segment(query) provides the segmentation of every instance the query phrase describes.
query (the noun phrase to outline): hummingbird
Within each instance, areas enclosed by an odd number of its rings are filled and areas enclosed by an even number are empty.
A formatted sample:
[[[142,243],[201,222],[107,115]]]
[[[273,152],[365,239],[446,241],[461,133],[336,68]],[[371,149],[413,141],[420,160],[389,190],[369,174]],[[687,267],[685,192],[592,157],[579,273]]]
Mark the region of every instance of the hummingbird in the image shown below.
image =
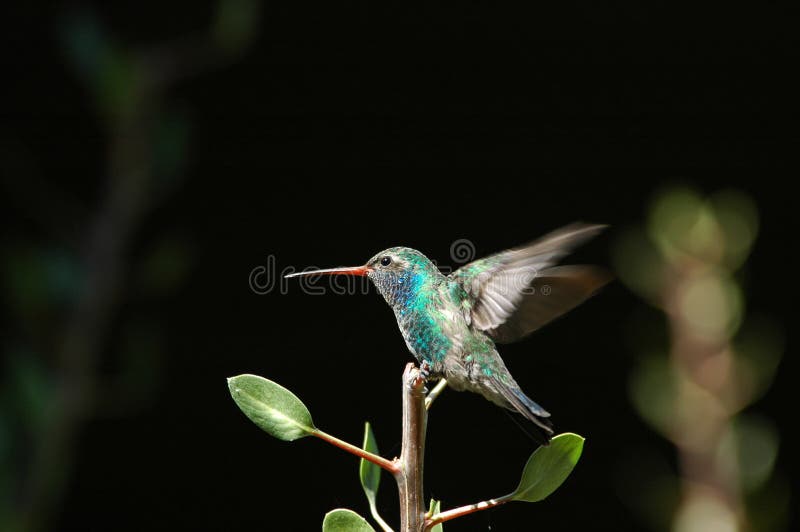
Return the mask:
[[[368,277],[392,309],[408,349],[420,364],[426,376],[434,380],[444,378],[451,389],[476,392],[501,407],[518,413],[535,424],[534,436],[540,443],[548,444],[553,432],[550,413],[527,396],[513,378],[499,354],[496,345],[517,341],[583,302],[610,280],[611,276],[601,268],[590,266],[556,266],[557,262],[575,247],[602,231],[606,226],[575,223],[552,232],[526,245],[504,251],[473,261],[445,276],[422,252],[406,247],[392,247],[378,253],[361,266],[324,269],[294,273],[286,276],[347,275]]]

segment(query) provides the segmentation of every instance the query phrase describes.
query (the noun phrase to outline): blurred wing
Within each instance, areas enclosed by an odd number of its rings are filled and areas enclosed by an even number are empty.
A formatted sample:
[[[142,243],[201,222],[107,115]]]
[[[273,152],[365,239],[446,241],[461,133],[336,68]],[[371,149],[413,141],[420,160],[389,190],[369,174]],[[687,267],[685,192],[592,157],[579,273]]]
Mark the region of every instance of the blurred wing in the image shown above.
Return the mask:
[[[451,278],[459,283],[466,293],[469,303],[466,317],[473,327],[485,332],[499,342],[511,342],[522,337],[581,303],[611,278],[597,268],[575,266],[552,268],[559,260],[577,246],[603,230],[606,226],[598,225],[572,224],[549,234],[525,246],[505,251],[470,263],[451,274]]]
[[[526,294],[520,300],[514,312],[509,315],[503,323],[486,331],[497,343],[508,343],[518,340],[579,305],[590,297],[611,280],[612,276],[606,271],[600,268],[589,266],[560,266],[543,270],[537,275]]]

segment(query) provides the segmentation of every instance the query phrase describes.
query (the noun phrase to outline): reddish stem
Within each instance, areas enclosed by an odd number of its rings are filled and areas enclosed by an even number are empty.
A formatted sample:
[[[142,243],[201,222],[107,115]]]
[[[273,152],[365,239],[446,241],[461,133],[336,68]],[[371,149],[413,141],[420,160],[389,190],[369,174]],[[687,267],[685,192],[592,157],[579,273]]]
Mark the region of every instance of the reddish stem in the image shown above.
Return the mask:
[[[319,430],[316,430],[313,435],[337,447],[377,465],[395,475],[399,473],[401,469],[395,461],[391,461],[362,449]]]
[[[505,496],[469,505],[464,506],[439,513],[425,520],[425,530],[428,530],[437,524],[480,511],[495,507],[508,502],[512,500],[512,495],[510,494]]]

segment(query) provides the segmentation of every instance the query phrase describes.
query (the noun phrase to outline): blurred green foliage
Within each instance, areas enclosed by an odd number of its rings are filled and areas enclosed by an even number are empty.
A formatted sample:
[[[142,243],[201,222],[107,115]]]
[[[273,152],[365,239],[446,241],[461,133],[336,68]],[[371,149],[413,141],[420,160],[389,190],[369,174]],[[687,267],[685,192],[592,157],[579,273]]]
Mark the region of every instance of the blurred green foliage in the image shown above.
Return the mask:
[[[253,0],[220,0],[212,20],[189,38],[155,44],[122,42],[93,9],[77,7],[57,19],[55,44],[66,64],[85,89],[96,115],[85,118],[97,122],[106,138],[107,153],[91,154],[106,165],[96,179],[105,196],[86,200],[87,207],[66,209],[75,219],[59,219],[45,194],[29,194],[28,198],[43,205],[20,206],[51,218],[45,232],[30,232],[3,245],[0,279],[11,324],[3,340],[2,385],[0,392],[0,530],[35,530],[48,528],[60,505],[82,424],[98,415],[125,415],[150,402],[161,381],[164,330],[156,317],[128,311],[125,304],[133,297],[153,302],[166,298],[183,280],[191,266],[191,251],[184,235],[177,235],[165,227],[160,238],[144,247],[143,259],[128,263],[137,232],[147,214],[175,190],[185,171],[191,128],[188,112],[170,100],[169,89],[178,81],[212,70],[238,58],[257,36],[259,3]],[[54,182],[65,176],[53,175],[45,178]],[[50,190],[46,182],[35,191]]]
[[[722,526],[724,530],[767,529],[747,501],[761,490],[771,490],[780,437],[773,423],[761,415],[743,411],[769,388],[781,359],[783,336],[775,324],[765,317],[748,315],[741,271],[758,235],[759,219],[756,204],[745,194],[736,190],[725,190],[706,196],[687,186],[664,189],[656,195],[645,224],[627,230],[617,242],[614,255],[619,277],[630,289],[666,315],[666,346],[644,334],[634,334],[642,354],[630,377],[630,398],[643,419],[677,447],[680,469],[677,481],[666,481],[667,491],[653,498],[675,499],[678,489],[681,495],[672,520],[675,531],[692,532]],[[649,518],[653,523],[665,523],[663,516]],[[779,526],[780,519],[771,519],[772,526]],[[651,511],[659,504],[647,503]],[[785,516],[786,508],[776,510]],[[643,326],[635,320],[630,325]]]

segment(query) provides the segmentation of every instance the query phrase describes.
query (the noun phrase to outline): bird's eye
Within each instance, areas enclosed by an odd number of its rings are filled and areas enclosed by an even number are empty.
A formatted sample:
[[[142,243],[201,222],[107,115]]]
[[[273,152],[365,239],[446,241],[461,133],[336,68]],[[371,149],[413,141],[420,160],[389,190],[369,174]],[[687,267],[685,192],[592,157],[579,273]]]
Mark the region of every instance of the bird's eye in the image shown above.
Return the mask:
[[[390,257],[386,256],[381,258],[380,262],[382,266],[388,266],[392,262]]]

